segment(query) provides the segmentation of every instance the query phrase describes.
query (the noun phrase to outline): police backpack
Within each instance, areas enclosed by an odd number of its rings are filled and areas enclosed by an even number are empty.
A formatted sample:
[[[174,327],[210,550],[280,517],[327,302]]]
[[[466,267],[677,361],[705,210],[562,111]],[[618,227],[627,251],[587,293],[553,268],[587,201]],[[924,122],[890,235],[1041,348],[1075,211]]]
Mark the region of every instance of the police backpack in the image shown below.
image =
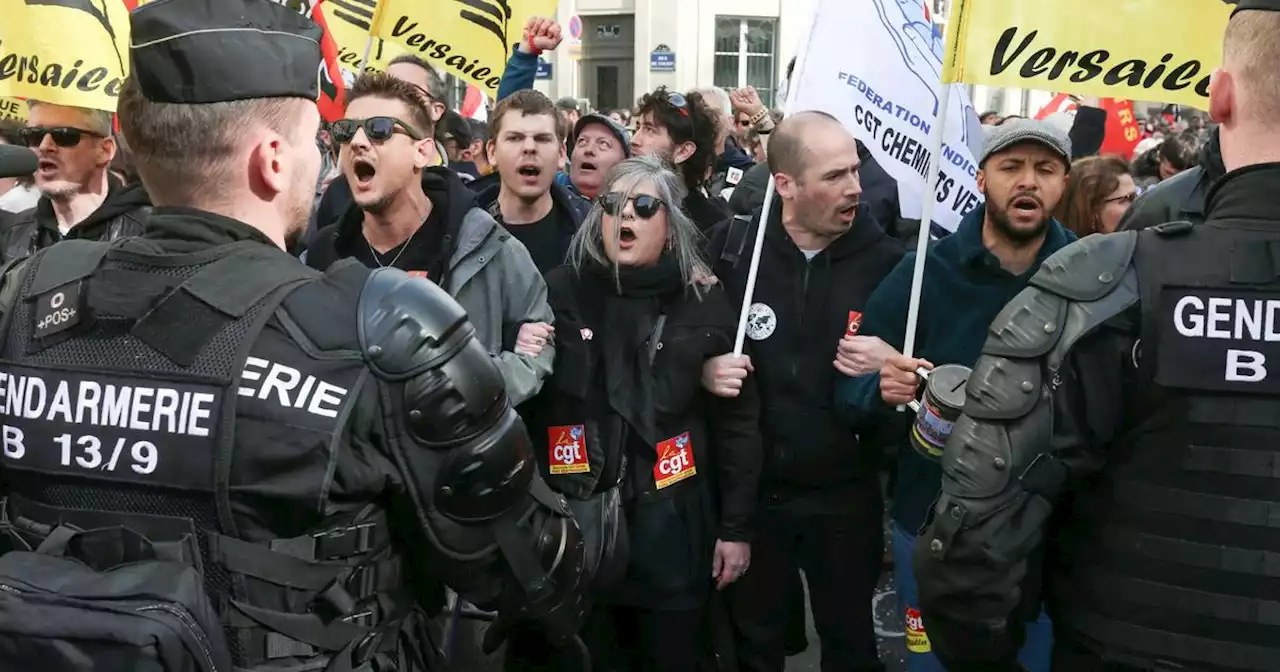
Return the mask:
[[[187,544],[153,544],[133,531],[118,527],[84,531],[60,525],[34,551],[14,550],[0,556],[0,645],[5,669],[68,672],[232,672],[231,656],[217,615],[205,592],[200,574],[182,549]]]

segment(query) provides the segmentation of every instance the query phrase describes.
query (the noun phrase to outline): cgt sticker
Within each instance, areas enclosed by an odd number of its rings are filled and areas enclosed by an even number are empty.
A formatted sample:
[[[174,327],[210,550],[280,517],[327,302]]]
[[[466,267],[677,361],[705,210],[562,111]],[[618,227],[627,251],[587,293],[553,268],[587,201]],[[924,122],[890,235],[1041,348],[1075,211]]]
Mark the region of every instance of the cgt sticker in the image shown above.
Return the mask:
[[[552,475],[558,475],[590,472],[590,467],[585,448],[585,436],[584,425],[575,425],[571,426],[553,426],[548,428],[549,460],[549,470]]]
[[[918,609],[907,607],[905,611],[905,631],[908,650],[913,653],[927,653],[931,652],[930,642],[925,631],[920,613]]]
[[[852,337],[858,334],[862,320],[862,313],[859,311],[849,311],[847,325],[846,336]]]
[[[679,436],[660,442],[657,446],[658,459],[653,470],[656,488],[660,490],[690,478],[697,474],[689,433],[685,432]]]

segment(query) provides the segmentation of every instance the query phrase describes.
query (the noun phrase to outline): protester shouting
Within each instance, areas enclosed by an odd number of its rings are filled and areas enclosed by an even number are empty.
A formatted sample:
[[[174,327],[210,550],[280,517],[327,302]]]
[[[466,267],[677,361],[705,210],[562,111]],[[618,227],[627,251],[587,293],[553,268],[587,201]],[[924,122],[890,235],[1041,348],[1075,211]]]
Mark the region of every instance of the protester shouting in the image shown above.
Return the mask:
[[[112,115],[107,112],[28,100],[29,116],[26,127],[20,133],[23,143],[37,152],[39,163],[33,179],[41,195],[35,207],[18,214],[0,236],[0,256],[4,261],[25,256],[65,239],[109,240],[141,234],[151,210],[149,198],[140,184],[126,186],[109,171],[117,149],[116,141],[112,134]]]
[[[988,130],[980,159],[977,185],[986,202],[966,215],[955,232],[932,246],[924,270],[914,359],[902,355],[915,255],[908,253],[868,300],[858,336],[843,338],[836,365],[843,374],[859,376],[840,380],[836,398],[850,422],[867,423],[869,414],[892,424],[900,421],[894,407],[915,399],[920,382],[916,369],[948,364],[972,366],[978,357],[990,323],[1007,302],[1024,289],[1045,258],[1076,238],[1051,216],[1067,186],[1071,152],[1068,135],[1047,122],[1014,118]],[[895,590],[908,627],[908,672],[940,672],[943,668],[930,652],[927,617],[921,620],[911,556],[916,536],[940,488],[941,468],[910,445],[904,430],[901,439],[891,514]],[[1031,672],[1047,672],[1053,633],[1047,616],[1028,624],[1022,660]]]
[[[572,244],[569,264],[548,274],[551,304],[556,314],[557,370],[526,416],[539,464],[553,489],[581,501],[619,487],[631,551],[624,575],[616,584],[597,588],[596,615],[583,632],[597,669],[645,672],[693,672],[706,645],[701,626],[709,594],[749,575],[753,512],[760,466],[759,411],[753,378],[746,378],[735,397],[713,397],[700,387],[699,372],[705,360],[731,351],[737,310],[722,287],[698,282],[707,271],[700,255],[700,233],[679,207],[684,182],[654,156],[620,162]]]
[[[705,367],[705,384],[717,394],[734,395],[737,380],[753,368],[759,378],[762,409],[759,420],[765,454],[751,572],[728,593],[737,636],[739,668],[748,672],[782,672],[784,661],[784,635],[788,620],[798,615],[787,608],[787,589],[799,566],[807,577],[825,669],[848,671],[880,670],[870,605],[882,562],[883,506],[877,471],[879,449],[861,443],[855,429],[833,412],[836,346],[855,312],[863,310],[870,294],[903,255],[901,244],[886,235],[861,201],[860,161],[855,140],[837,120],[821,112],[805,112],[784,120],[770,136],[769,159],[778,190],[768,217],[758,209],[748,225],[735,217],[713,230],[708,248],[717,260],[714,270],[739,306],[744,294],[757,227],[767,226],[746,330],[751,358],[718,357]]]
[[[500,183],[479,195],[478,203],[526,247],[538,269],[544,274],[564,263],[569,242],[589,209],[591,204],[554,182],[557,168],[563,157],[564,139],[560,136],[557,112],[553,102],[542,93],[530,89],[518,92],[500,101],[491,116],[488,149],[500,176]]]
[[[546,303],[546,285],[524,246],[475,203],[475,196],[450,169],[436,165],[437,144],[432,140],[432,121],[422,96],[408,83],[384,73],[363,74],[348,91],[346,117],[333,123],[333,139],[341,145],[340,161],[355,201],[339,221],[318,231],[308,245],[305,260],[311,267],[324,270],[340,258],[355,258],[370,268],[397,268],[438,283],[465,308],[481,342],[496,359],[513,403],[520,403],[536,394],[551,368],[554,352],[549,349],[535,355],[518,347],[523,335],[531,345],[547,335],[529,336],[536,324],[551,324],[552,314]]]
[[[614,166],[631,155],[629,132],[612,117],[598,114],[588,114],[579,119],[574,128],[574,133],[570,141],[570,168],[568,186],[587,199],[594,199],[601,193],[604,183]]]

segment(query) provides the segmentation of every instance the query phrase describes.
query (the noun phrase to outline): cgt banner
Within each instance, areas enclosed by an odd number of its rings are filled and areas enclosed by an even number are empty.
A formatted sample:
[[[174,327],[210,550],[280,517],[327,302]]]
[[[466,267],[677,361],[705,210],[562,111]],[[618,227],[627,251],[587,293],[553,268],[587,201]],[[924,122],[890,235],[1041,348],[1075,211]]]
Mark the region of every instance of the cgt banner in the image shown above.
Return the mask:
[[[118,94],[128,69],[129,27],[127,5],[121,0],[0,0],[0,88],[0,97],[26,97],[58,104],[114,111]]]
[[[405,0],[378,0],[371,27],[372,35],[403,45],[411,53],[415,53],[445,68],[469,84],[473,84],[491,98],[495,97],[508,58],[519,42],[525,25],[531,16],[554,16],[558,0]],[[375,0],[345,0],[349,3],[373,4]]]
[[[1009,0],[956,0],[949,20],[955,28],[948,37],[947,53],[953,58],[955,80],[975,84],[1053,90],[1093,96],[1176,102],[1206,109],[1210,74],[1221,63],[1223,31],[1236,0],[1091,0],[1081,3]]]
[[[948,231],[955,231],[961,218],[984,200],[976,185],[977,162],[984,136],[977,116],[962,85],[954,85],[947,110],[939,110],[943,46],[942,30],[927,18],[922,0],[819,0],[807,50],[798,64],[792,104],[792,111],[820,110],[836,117],[868,148],[878,163],[898,181],[902,217],[920,219],[926,192],[936,199],[933,222]],[[938,175],[928,176],[929,136],[934,124],[945,118],[943,151],[938,158]]]

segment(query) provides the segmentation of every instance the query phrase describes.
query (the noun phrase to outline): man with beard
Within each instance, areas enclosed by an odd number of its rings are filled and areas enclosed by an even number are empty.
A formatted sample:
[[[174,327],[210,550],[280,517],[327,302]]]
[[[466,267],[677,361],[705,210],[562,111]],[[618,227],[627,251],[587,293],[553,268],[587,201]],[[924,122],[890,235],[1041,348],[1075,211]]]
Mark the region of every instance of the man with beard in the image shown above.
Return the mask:
[[[824,668],[855,672],[880,670],[870,604],[882,562],[883,514],[875,448],[861,444],[855,430],[833,412],[831,399],[836,373],[831,364],[851,310],[861,310],[871,293],[904,254],[900,243],[888,237],[860,202],[859,157],[856,142],[837,120],[822,112],[804,112],[783,121],[771,135],[768,151],[779,194],[769,214],[746,334],[750,356],[724,355],[704,364],[703,386],[719,397],[737,397],[748,374],[754,370],[762,403],[760,426],[766,460],[761,475],[750,570],[726,591],[737,638],[737,659],[743,672],[782,672],[785,658],[784,634],[789,617],[785,590],[801,567],[808,580]],[[757,209],[749,226],[733,227],[733,219],[714,229],[708,244],[715,272],[737,304],[743,300],[755,235],[764,213]]]
[[[323,270],[339,259],[354,258],[370,268],[398,268],[437,283],[465,308],[481,342],[493,356],[505,379],[509,396],[517,405],[536,394],[551,367],[555,349],[545,348],[548,336],[543,326],[554,321],[546,299],[546,285],[525,247],[476,204],[476,197],[453,171],[437,165],[437,146],[430,133],[431,118],[415,87],[386,73],[363,74],[348,91],[346,117],[332,124],[333,139],[341,146],[340,161],[355,202],[336,223],[319,230],[307,248],[306,264]]]
[[[19,214],[12,225],[3,232],[0,242],[0,259],[8,260],[25,256],[65,239],[110,240],[142,233],[151,205],[146,192],[139,184],[126,186],[109,171],[118,148],[112,134],[111,114],[103,111],[57,105],[31,100],[27,125],[21,132],[21,140],[38,154],[39,165],[34,175],[35,185],[42,195],[34,208]]]
[[[723,220],[730,212],[722,199],[709,197],[704,187],[716,157],[720,152],[716,142],[719,131],[719,110],[713,108],[696,92],[685,95],[660,87],[654,92],[645,94],[639,101],[636,130],[631,139],[631,154],[638,156],[654,155],[672,165],[683,178],[688,191],[682,207],[704,233]]]
[[[568,645],[582,617],[582,552],[575,523],[528,458],[529,438],[505,394],[501,373],[458,304],[439,288],[396,269],[338,263],[328,274],[307,267],[284,251],[306,224],[321,163],[316,144],[320,28],[299,13],[268,0],[168,0],[145,5],[130,14],[130,76],[118,96],[121,125],[156,207],[143,234],[111,243],[71,239],[19,261],[0,280],[0,353],[8,386],[40,393],[24,395],[23,412],[6,410],[0,473],[5,509],[3,575],[25,589],[6,593],[0,612],[6,668],[72,670],[107,661],[116,669],[253,669],[438,670],[436,652],[423,644],[442,580],[468,599]],[[263,53],[278,57],[271,68],[259,67]]]
[[[867,303],[857,335],[842,338],[835,366],[846,376],[836,387],[837,402],[851,422],[902,422],[894,407],[913,400],[920,382],[916,370],[946,364],[972,366],[979,356],[988,326],[1007,302],[1024,289],[1043,261],[1075,237],[1050,216],[1066,188],[1071,154],[1068,135],[1047,122],[1019,119],[989,129],[980,160],[977,181],[986,203],[965,215],[956,232],[932,245],[925,265],[914,359],[901,356],[915,259],[909,253],[877,289]],[[921,621],[911,557],[915,536],[939,490],[942,475],[936,459],[917,452],[900,426],[901,438],[891,516],[895,590],[908,627],[908,671],[939,672],[943,669],[930,652],[926,621]],[[1045,616],[1028,624],[1023,662],[1031,672],[1047,672],[1053,632]]]
[[[557,167],[563,160],[565,142],[559,133],[560,125],[554,103],[542,93],[528,88],[499,101],[490,120],[488,150],[500,175],[500,183],[479,195],[478,203],[524,245],[538,268],[543,274],[564,263],[568,244],[590,207],[590,203],[554,182]]]
[[[570,140],[570,186],[589,201],[599,196],[608,175],[615,165],[631,156],[629,133],[612,118],[598,114],[590,114],[582,117],[575,126],[573,136]]]
[[[1013,672],[1020,630],[1042,597],[1056,619],[1053,669],[1114,672],[1275,670],[1280,659],[1280,625],[1273,610],[1280,599],[1274,560],[1280,536],[1275,517],[1280,436],[1275,313],[1280,307],[1277,254],[1280,249],[1280,72],[1280,0],[1239,0],[1225,28],[1221,66],[1212,76],[1207,106],[1218,127],[1224,174],[1207,192],[1202,225],[1177,220],[1139,231],[1087,237],[1054,255],[994,322],[966,391],[964,408],[944,448],[942,492],[914,550],[922,610],[940,658],[951,671]]]

